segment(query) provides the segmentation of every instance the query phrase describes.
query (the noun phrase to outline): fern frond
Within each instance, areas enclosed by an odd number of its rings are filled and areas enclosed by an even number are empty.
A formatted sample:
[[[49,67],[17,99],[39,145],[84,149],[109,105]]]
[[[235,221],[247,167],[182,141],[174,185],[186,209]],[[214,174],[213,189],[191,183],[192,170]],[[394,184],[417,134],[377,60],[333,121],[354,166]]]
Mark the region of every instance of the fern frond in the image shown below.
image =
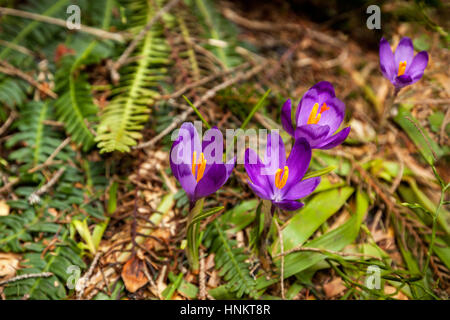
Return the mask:
[[[15,79],[10,77],[6,77],[0,76],[0,103],[8,106],[11,108],[17,105],[21,105],[25,100],[26,96],[26,92],[29,90],[30,86],[24,81],[20,79]]]
[[[15,160],[19,163],[24,163],[28,169],[45,161],[57,147],[61,144],[62,140],[59,135],[44,123],[48,118],[51,113],[51,108],[48,101],[42,102],[29,102],[20,108],[21,118],[16,122],[19,132],[13,135],[5,144],[8,149],[20,143],[24,146],[14,151],[9,156],[9,160]],[[57,155],[55,159],[62,160],[67,159],[67,154],[68,148],[66,148]]]
[[[165,40],[161,24],[155,23],[135,51],[135,56],[139,57],[138,61],[123,68],[120,83],[113,91],[115,96],[102,113],[97,132],[98,147],[101,148],[101,152],[110,152],[115,151],[128,152],[131,146],[135,145],[137,140],[141,138],[141,131],[145,122],[148,118],[149,106],[153,104],[156,98],[160,95],[158,91],[158,82],[166,79],[167,67],[170,62],[170,49]],[[131,31],[136,33],[142,29],[152,18],[156,11],[149,1],[130,1],[132,24]]]
[[[56,90],[61,94],[55,103],[55,108],[57,112],[58,119],[65,123],[65,127],[67,131],[71,136],[74,141],[82,145],[84,150],[88,150],[94,143],[94,135],[89,126],[89,122],[94,121],[98,110],[97,106],[94,104],[90,87],[85,75],[80,75],[75,79],[75,73],[78,60],[74,60],[73,57],[65,57],[63,60],[64,67],[60,68],[56,76],[56,81],[60,83]]]
[[[234,24],[224,18],[216,8],[214,1],[208,0],[195,0],[195,5],[193,5],[193,12],[199,17],[199,21],[202,23],[204,32],[203,37],[227,42],[228,43],[226,47],[219,46],[207,45],[206,48],[213,52],[227,68],[235,66],[241,63],[242,59],[235,51],[237,30]]]
[[[249,270],[249,264],[245,262],[249,256],[245,253],[243,248],[237,247],[237,241],[228,238],[224,230],[224,225],[222,225],[216,220],[208,226],[205,243],[206,246],[209,247],[210,251],[216,253],[215,258],[216,268],[220,270],[220,276],[222,276],[227,283],[227,288],[239,298],[245,293],[253,297],[256,296],[256,282],[251,276]]]

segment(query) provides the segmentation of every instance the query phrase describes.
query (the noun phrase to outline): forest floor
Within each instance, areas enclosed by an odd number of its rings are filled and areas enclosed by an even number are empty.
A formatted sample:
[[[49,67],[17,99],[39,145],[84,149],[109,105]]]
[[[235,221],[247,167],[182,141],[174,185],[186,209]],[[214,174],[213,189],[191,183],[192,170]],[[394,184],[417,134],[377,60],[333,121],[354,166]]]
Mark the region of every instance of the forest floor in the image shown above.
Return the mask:
[[[388,39],[393,48],[403,35],[418,38],[416,51],[427,50],[431,59],[420,82],[402,89],[392,104],[393,86],[380,72],[377,44],[362,44],[360,38],[311,20],[290,10],[275,10],[276,4],[247,7],[238,3],[220,1],[216,7],[226,20],[237,28],[237,44],[228,55],[240,62],[231,69],[210,50],[201,49],[200,45],[228,48],[226,40],[208,40],[196,38],[200,73],[193,77],[191,61],[178,54],[183,49],[177,32],[166,34],[174,62],[169,72],[171,87],[160,96],[142,133],[144,137],[127,153],[100,154],[96,148],[84,154],[75,144],[68,142],[77,160],[103,163],[107,187],[99,193],[94,187],[77,182],[71,187],[80,190],[92,189],[82,197],[85,205],[97,200],[108,219],[94,217],[84,211],[78,202],[65,212],[55,210],[52,222],[69,225],[67,236],[77,243],[84,242],[81,275],[85,281],[66,293],[69,299],[226,299],[230,298],[289,299],[448,299],[450,291],[449,213],[444,205],[438,207],[443,192],[437,176],[447,184],[450,179],[449,162],[450,85],[449,72],[450,55],[439,33],[411,23],[392,23]],[[269,267],[262,265],[252,243],[258,200],[249,187],[243,165],[238,165],[228,183],[213,196],[207,198],[205,207],[225,206],[225,210],[206,219],[201,225],[206,234],[200,248],[201,260],[199,273],[190,272],[184,250],[188,205],[186,196],[171,173],[169,162],[170,133],[184,121],[200,121],[184,100],[183,93],[193,102],[207,122],[223,130],[240,128],[248,113],[269,88],[271,93],[249,123],[248,128],[280,129],[280,109],[286,99],[291,97],[295,106],[304,93],[315,83],[323,80],[332,82],[338,97],[346,104],[346,121],[352,128],[347,142],[331,150],[314,150],[311,166],[315,171],[335,165],[335,170],[323,177],[319,188],[305,200],[306,206],[296,213],[278,212],[268,236]],[[1,272],[14,264],[19,270],[32,246],[20,250],[11,245],[0,251],[0,297],[16,296],[16,281],[1,285],[4,279],[13,279],[19,272]],[[6,174],[0,187],[0,216],[24,215],[23,209],[10,203],[24,198],[24,193],[13,189],[28,181],[8,186]],[[15,162],[8,157],[14,149],[3,147],[17,128],[0,127],[0,160],[8,159],[5,172],[14,172]],[[47,238],[43,229],[20,243],[47,240],[41,254],[56,252],[61,235],[60,230]],[[112,83],[105,63],[85,69],[92,85],[98,87]],[[373,289],[367,282],[371,267],[381,271],[382,288]],[[94,102],[102,109],[108,104],[109,90],[94,91]],[[427,263],[433,228],[433,218],[438,212],[435,250]],[[71,211],[90,217],[86,226],[73,224]],[[83,231],[101,234],[97,247],[92,249]],[[41,167],[47,182],[58,172]],[[388,119],[385,127],[379,125],[385,108]],[[280,249],[282,238],[290,240]],[[37,268],[34,272],[56,271]],[[228,260],[237,265],[225,267]],[[54,123],[55,130],[61,130],[60,124]]]

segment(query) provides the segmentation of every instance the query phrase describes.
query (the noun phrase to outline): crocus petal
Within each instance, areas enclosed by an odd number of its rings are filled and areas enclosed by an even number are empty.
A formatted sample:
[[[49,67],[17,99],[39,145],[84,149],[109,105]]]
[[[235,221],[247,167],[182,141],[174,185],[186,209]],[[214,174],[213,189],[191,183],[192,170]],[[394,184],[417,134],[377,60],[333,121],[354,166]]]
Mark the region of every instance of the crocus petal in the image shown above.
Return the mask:
[[[192,165],[192,160],[193,152],[196,151],[198,157],[202,151],[201,145],[198,133],[193,124],[189,122],[184,122],[179,130],[179,134],[172,147],[171,154],[171,161],[176,164],[180,164],[181,163],[185,164]]]
[[[296,139],[286,163],[289,169],[289,175],[286,184],[282,190],[289,190],[290,186],[295,184],[301,180],[306,172],[309,166],[311,159],[312,154],[310,145],[305,138]]]
[[[273,202],[273,204],[277,206],[283,210],[292,211],[298,210],[299,209],[304,206],[304,204],[300,202],[289,200],[284,200],[286,201]]]
[[[258,155],[253,149],[248,148],[245,152],[244,165],[246,171],[251,183],[260,187],[263,187],[267,189],[267,194],[272,194],[273,190],[270,182],[268,177],[273,177],[273,175],[268,175],[264,174],[265,165],[263,164]]]
[[[322,146],[320,146],[320,149],[330,149],[335,147],[345,141],[349,133],[351,128],[350,127],[346,127],[334,135],[329,137],[324,141]]]
[[[268,187],[267,186],[266,184],[265,186],[254,184],[256,183],[249,182],[249,186],[254,192],[257,196],[263,199],[270,200],[272,199],[272,193]]]
[[[325,102],[335,97],[335,93],[333,85],[330,82],[326,81],[322,81],[317,83],[312,87],[317,90],[319,101],[318,100],[319,105],[321,105]]]
[[[205,132],[204,137],[202,143],[202,151],[204,154],[207,164],[218,163],[223,163],[223,136],[221,132],[217,127],[213,127]]]
[[[392,82],[395,79],[396,75],[396,68],[394,60],[394,55],[388,42],[385,38],[382,38],[380,42],[379,52],[380,62],[380,66],[383,76]]]
[[[305,197],[311,194],[316,188],[320,182],[320,177],[313,177],[315,178],[310,178],[296,183],[291,186],[290,187],[284,195],[283,199],[286,200],[297,200]]]
[[[197,184],[195,191],[195,199],[199,199],[207,196],[214,193],[224,185],[228,178],[227,173],[227,169],[223,163],[222,164],[218,163],[213,163],[210,167],[207,172],[206,169],[203,176]]]
[[[322,126],[328,125],[330,129],[328,134],[330,135],[334,133],[340,126],[344,118],[345,114],[345,105],[342,101],[335,97],[326,101],[326,105],[330,108],[322,113],[321,112],[321,117],[319,123]]]
[[[274,174],[278,168],[284,168],[286,161],[286,153],[284,143],[280,135],[275,131],[271,131],[269,135],[268,133],[267,140],[266,152],[265,154],[264,163],[269,171],[264,173]]]
[[[182,188],[183,188],[187,195],[190,201],[193,202],[199,199],[195,197],[195,191],[197,184],[195,177],[193,176],[191,166],[187,164],[177,164],[172,170],[174,174],[177,178]]]
[[[292,112],[292,104],[290,99],[288,99],[284,104],[281,111],[281,122],[283,127],[286,132],[292,136],[294,136],[294,129],[292,124],[292,120],[291,116]]]
[[[405,73],[411,77],[413,83],[417,82],[423,75],[424,71],[427,66],[428,62],[428,54],[426,51],[422,51],[417,54],[414,58],[409,67],[408,69],[408,66]]]
[[[414,56],[414,51],[413,44],[410,38],[406,37],[405,37],[400,40],[400,41],[395,51],[394,56],[394,62],[396,69],[395,69],[397,74],[400,62],[405,61],[406,61],[407,65],[411,64]]]
[[[310,114],[315,103],[317,103],[322,107],[323,103],[334,98],[335,94],[334,89],[331,83],[326,81],[322,81],[317,83],[306,92],[302,98],[296,113],[296,120],[297,126],[306,125]]]
[[[315,148],[321,145],[323,140],[327,137],[330,129],[329,126],[324,126],[316,124],[308,124],[310,125],[305,125],[297,127],[295,134],[295,139],[304,138],[307,140],[311,147],[311,148]]]
[[[412,84],[412,79],[409,75],[405,74],[404,75],[396,77],[394,83],[394,84],[397,88],[401,88],[406,86]]]

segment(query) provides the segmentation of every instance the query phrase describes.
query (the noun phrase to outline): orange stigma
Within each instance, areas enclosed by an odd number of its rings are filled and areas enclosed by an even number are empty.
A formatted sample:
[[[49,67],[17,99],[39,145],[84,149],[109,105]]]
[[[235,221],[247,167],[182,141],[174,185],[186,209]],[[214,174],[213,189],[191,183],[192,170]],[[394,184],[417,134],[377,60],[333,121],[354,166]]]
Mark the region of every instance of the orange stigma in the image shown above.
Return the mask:
[[[206,166],[206,160],[203,153],[201,153],[199,158],[199,162],[197,165],[196,161],[197,159],[197,155],[196,151],[193,152],[192,163],[192,173],[194,177],[196,177],[196,181],[199,182],[202,178],[203,177]],[[196,171],[197,171],[197,175],[196,176]]]
[[[407,63],[406,61],[402,61],[399,63],[398,74],[397,76],[400,76],[404,74],[406,69]]]
[[[289,174],[289,168],[286,166],[284,166],[284,170],[280,168],[276,171],[275,178],[275,185],[278,189],[282,189],[286,184]]]
[[[308,119],[307,124],[317,124],[321,118],[321,114],[326,111],[330,109],[331,108],[327,107],[326,103],[323,103],[323,104],[319,112],[319,104],[317,103],[315,103],[311,112]]]

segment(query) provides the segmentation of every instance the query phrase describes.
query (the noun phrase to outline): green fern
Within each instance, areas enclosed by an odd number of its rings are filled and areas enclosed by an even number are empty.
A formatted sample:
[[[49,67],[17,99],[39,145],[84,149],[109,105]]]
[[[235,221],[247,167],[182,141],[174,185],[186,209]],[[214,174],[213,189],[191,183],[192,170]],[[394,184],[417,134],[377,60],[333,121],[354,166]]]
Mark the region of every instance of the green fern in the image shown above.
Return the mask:
[[[167,68],[170,62],[170,49],[163,36],[163,31],[160,23],[155,23],[135,51],[135,56],[139,57],[138,61],[123,67],[120,83],[113,91],[114,97],[102,113],[100,123],[98,127],[96,140],[102,153],[115,151],[128,152],[131,146],[135,145],[137,140],[141,138],[141,131],[145,122],[148,118],[149,106],[153,104],[159,95],[158,88],[158,82],[166,78]],[[156,11],[149,1],[139,0],[134,0],[126,3],[131,10],[131,31],[135,33],[141,30],[152,18]],[[156,1],[161,5],[163,1]]]
[[[30,87],[27,83],[22,80],[9,77],[0,76],[0,103],[4,104],[11,108],[17,105],[21,105],[25,100],[27,95],[26,94]]]
[[[59,85],[56,90],[60,95],[55,103],[58,119],[65,123],[66,130],[74,141],[82,145],[84,150],[88,150],[94,143],[94,135],[92,130],[89,126],[90,122],[94,121],[98,110],[97,106],[93,102],[90,86],[85,75],[75,75],[76,69],[83,55],[77,59],[69,56],[64,58],[62,63],[63,65],[59,70],[56,76],[56,80]]]
[[[243,248],[237,248],[237,240],[232,240],[228,238],[224,230],[225,226],[216,219],[208,226],[205,237],[206,238],[204,242],[211,252],[216,253],[215,258],[216,268],[220,270],[220,276],[222,276],[227,283],[227,289],[235,294],[239,299],[243,294],[247,294],[252,297],[256,297],[256,282],[251,276],[249,270],[249,265],[246,261],[248,257]]]
[[[242,63],[242,59],[235,51],[237,30],[235,25],[223,17],[216,8],[216,4],[211,0],[191,0],[191,6],[203,27],[203,38],[211,39],[228,42],[226,47],[218,46],[206,45],[206,49],[212,51],[217,57],[223,63],[225,67],[232,67]]]
[[[18,163],[25,164],[23,170],[28,169],[33,166],[43,163],[62,142],[60,135],[49,127],[45,123],[52,111],[48,101],[42,102],[31,102],[24,105],[20,109],[21,118],[14,125],[18,127],[19,132],[13,135],[5,144],[8,149],[20,143],[22,147],[12,152],[9,156],[9,160],[16,160]],[[66,146],[56,157],[55,160],[64,160],[71,156],[68,152],[70,152]]]

